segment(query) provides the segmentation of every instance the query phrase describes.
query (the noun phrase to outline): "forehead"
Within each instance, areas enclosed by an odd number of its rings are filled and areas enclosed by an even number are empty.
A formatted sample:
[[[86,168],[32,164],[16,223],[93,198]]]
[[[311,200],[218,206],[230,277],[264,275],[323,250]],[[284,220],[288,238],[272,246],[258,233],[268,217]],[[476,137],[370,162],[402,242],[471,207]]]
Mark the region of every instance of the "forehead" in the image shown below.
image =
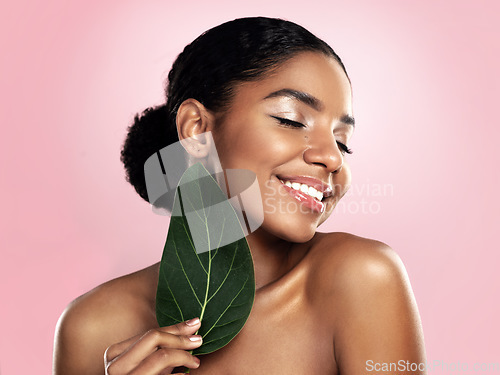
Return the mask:
[[[351,91],[351,86],[347,77],[339,63],[333,58],[320,53],[312,52],[303,52],[286,61],[262,79],[252,82],[246,82],[235,86],[235,95],[233,99],[233,106],[246,105],[260,102],[271,93],[284,89],[291,89],[306,93],[318,99],[322,105],[322,111],[337,114],[352,114]]]

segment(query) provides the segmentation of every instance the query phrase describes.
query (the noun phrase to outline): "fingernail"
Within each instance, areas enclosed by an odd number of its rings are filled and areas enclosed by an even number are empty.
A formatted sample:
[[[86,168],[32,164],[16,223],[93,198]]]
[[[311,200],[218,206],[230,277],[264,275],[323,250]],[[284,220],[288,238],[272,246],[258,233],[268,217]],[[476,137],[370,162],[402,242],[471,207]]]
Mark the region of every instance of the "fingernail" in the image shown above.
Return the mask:
[[[200,322],[199,318],[193,318],[193,319],[186,321],[186,325],[190,326],[194,326],[200,323]]]
[[[198,367],[200,365],[200,361],[199,358],[193,356],[194,360]]]
[[[189,340],[194,342],[198,342],[202,340],[202,336],[198,335],[193,335],[189,337]]]

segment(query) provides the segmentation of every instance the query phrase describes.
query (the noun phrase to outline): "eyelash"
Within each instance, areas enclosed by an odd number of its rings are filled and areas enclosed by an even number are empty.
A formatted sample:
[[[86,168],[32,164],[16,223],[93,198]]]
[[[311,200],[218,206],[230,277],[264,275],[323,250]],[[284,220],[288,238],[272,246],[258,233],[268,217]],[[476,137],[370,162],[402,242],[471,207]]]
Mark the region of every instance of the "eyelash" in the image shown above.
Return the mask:
[[[305,125],[299,122],[298,122],[284,118],[279,117],[275,116],[270,116],[273,118],[277,120],[280,124],[289,126],[297,128],[305,127]],[[338,141],[337,142],[337,143],[340,148],[342,153],[346,153],[351,154],[354,152],[344,144]]]

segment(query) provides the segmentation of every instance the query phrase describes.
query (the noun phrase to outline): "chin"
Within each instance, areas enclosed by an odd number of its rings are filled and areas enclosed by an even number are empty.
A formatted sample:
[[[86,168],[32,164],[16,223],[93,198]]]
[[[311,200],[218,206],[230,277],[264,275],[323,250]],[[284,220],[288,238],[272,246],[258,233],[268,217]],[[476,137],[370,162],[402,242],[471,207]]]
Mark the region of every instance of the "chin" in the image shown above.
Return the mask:
[[[268,231],[273,234],[277,237],[289,242],[298,243],[304,243],[309,241],[313,238],[316,233],[317,226],[312,223],[308,225],[303,223],[297,223],[281,222],[278,226],[269,228]]]
[[[300,234],[294,233],[293,236],[289,241],[295,243],[305,243],[311,240],[313,240],[312,239],[316,233],[316,230],[315,230],[308,233]]]

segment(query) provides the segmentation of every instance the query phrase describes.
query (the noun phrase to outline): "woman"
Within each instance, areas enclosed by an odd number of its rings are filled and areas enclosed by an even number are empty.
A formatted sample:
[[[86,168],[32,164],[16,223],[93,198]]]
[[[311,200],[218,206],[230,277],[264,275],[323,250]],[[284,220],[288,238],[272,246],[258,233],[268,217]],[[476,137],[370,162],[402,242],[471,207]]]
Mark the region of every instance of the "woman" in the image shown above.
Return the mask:
[[[383,243],[345,233],[317,233],[316,228],[329,217],[338,201],[346,192],[350,183],[350,171],[345,161],[354,127],[352,114],[350,82],[341,60],[327,44],[296,24],[283,20],[258,17],[234,20],[207,31],[186,47],[174,63],[169,75],[166,104],[137,116],[126,140],[122,154],[129,180],[144,199],[148,200],[144,177],[144,163],[149,156],[169,144],[179,140],[192,139],[210,130],[223,169],[246,169],[256,173],[263,200],[264,221],[261,226],[247,237],[255,267],[256,294],[253,309],[243,329],[228,345],[213,353],[196,358],[188,352],[201,345],[201,338],[194,334],[201,326],[197,319],[166,327],[158,327],[155,316],[155,301],[159,264],[105,283],[71,303],[61,317],[57,329],[54,362],[55,374],[167,374],[184,365],[194,374],[249,374],[262,373],[285,374],[360,374],[383,370],[384,374],[418,373],[407,364],[422,364],[425,358],[420,318],[405,269],[396,253]],[[190,152],[193,157],[210,145],[200,140]],[[311,197],[309,187],[316,189]]]

